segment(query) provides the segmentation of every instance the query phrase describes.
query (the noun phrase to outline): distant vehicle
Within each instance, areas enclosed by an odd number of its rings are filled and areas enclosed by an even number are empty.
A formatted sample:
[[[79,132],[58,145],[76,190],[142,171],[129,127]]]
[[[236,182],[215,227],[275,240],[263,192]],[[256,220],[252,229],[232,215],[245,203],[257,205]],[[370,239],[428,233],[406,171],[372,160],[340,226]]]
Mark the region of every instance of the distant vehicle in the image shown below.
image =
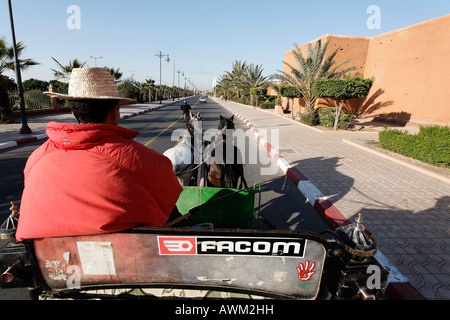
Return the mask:
[[[199,98],[199,102],[203,102],[206,103],[206,96],[202,96]]]

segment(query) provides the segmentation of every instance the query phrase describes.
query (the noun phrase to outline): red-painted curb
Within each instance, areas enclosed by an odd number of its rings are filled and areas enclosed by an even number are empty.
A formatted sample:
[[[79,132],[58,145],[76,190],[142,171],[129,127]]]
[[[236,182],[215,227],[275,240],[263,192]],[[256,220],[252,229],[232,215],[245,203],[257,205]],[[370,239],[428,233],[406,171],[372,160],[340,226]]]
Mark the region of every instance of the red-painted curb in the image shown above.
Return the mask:
[[[296,186],[297,186],[300,181],[304,181],[308,180],[299,170],[293,167],[289,168],[288,168],[286,173],[287,175]]]
[[[20,145],[34,141],[37,141],[37,137],[33,136],[34,137],[30,137],[19,139],[15,141],[17,145]]]
[[[390,282],[387,286],[385,290],[385,294],[389,299],[394,300],[427,300],[408,282]]]
[[[343,225],[350,224],[350,222],[331,202],[327,199],[317,199],[314,204],[314,208],[329,227],[334,231],[339,227]]]

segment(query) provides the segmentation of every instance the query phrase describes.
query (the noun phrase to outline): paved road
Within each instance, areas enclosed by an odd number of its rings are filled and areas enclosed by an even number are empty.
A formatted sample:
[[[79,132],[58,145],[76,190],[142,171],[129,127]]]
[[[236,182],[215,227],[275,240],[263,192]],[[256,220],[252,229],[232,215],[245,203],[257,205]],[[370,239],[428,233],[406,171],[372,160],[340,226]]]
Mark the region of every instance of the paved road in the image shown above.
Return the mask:
[[[290,181],[285,179],[284,175],[272,161],[268,165],[265,161],[263,167],[276,169],[269,175],[261,174],[261,163],[245,164],[245,173],[248,184],[261,183],[261,216],[270,224],[260,224],[264,227],[274,226],[278,229],[305,230],[319,232],[330,228],[319,218],[313,209],[299,193],[296,187]],[[177,102],[151,112],[121,120],[120,125],[127,128],[141,131],[135,140],[161,153],[173,146],[176,142],[171,139],[172,132],[177,129],[185,128],[185,124],[181,116],[180,106],[182,101]],[[31,143],[0,151],[0,173],[3,178],[0,184],[0,218],[2,222],[9,212],[10,201],[16,201],[19,206],[23,185],[23,168],[30,153],[46,140],[40,140]],[[198,97],[188,99],[188,103],[193,107],[193,112],[199,112],[203,118],[203,130],[216,129],[218,125],[220,115],[228,117],[233,114],[209,98],[206,103],[198,103]],[[261,147],[253,135],[249,135],[247,148],[254,150]],[[235,117],[236,129],[249,130],[239,118]],[[72,121],[70,115],[63,117],[59,114],[56,121]],[[47,116],[47,122],[53,117]]]

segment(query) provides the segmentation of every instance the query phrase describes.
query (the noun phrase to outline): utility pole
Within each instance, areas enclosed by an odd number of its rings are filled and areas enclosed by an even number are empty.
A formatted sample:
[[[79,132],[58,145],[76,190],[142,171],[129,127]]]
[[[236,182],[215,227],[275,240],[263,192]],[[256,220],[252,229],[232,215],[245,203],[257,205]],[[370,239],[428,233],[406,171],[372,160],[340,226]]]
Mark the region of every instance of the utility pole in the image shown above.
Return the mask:
[[[181,72],[183,77],[184,76],[184,72],[183,72],[179,70],[177,71],[178,75],[178,88],[180,88],[180,74]],[[179,101],[179,96],[180,96],[178,93],[178,99]]]
[[[162,67],[161,63],[161,59],[162,57],[167,56],[166,62],[168,63],[170,62],[169,55],[170,54],[164,55],[160,50],[159,54],[154,55],[160,58],[160,90],[159,95],[160,93],[160,104],[162,104],[162,91],[161,74]]]
[[[173,78],[172,89],[172,93],[173,101],[175,101],[175,89],[174,85],[175,77],[175,61],[174,59],[173,72]]]
[[[95,60],[95,67],[97,67],[97,61],[98,59],[102,59],[102,57],[96,57],[90,56],[91,58]]]

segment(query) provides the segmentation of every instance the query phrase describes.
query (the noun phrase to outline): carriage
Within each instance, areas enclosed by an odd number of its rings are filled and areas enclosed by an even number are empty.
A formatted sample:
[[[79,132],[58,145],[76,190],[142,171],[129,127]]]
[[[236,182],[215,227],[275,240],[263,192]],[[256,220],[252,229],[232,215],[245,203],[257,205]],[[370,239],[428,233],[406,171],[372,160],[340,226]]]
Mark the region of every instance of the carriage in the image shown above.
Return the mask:
[[[259,207],[253,204],[260,196],[260,186],[257,184],[246,190],[215,188],[185,187],[177,203],[184,218],[162,228],[139,227],[121,232],[82,236],[57,237],[16,242],[14,235],[18,214],[12,205],[12,213],[2,226],[0,233],[3,244],[0,250],[0,296],[12,288],[26,288],[27,298],[126,299],[174,299],[223,298],[252,299],[263,298],[311,300],[316,299],[383,299],[383,290],[389,273],[374,256],[377,247],[375,237],[359,223],[342,227],[333,232],[318,233],[281,230],[265,230],[259,227]],[[374,286],[373,275],[369,270],[378,270],[378,286]]]
[[[244,189],[239,188],[184,186],[176,205],[181,216],[169,222],[162,228],[140,227],[115,233],[35,239],[18,242],[14,237],[19,214],[13,203],[10,215],[0,228],[0,238],[3,243],[0,249],[0,297],[12,289],[24,288],[27,298],[126,299],[247,299],[267,298],[312,300],[325,299],[383,299],[388,272],[376,258],[377,240],[362,224],[360,218],[355,224],[342,226],[334,231],[326,230],[322,234],[266,228],[260,215],[261,186],[257,183]]]

